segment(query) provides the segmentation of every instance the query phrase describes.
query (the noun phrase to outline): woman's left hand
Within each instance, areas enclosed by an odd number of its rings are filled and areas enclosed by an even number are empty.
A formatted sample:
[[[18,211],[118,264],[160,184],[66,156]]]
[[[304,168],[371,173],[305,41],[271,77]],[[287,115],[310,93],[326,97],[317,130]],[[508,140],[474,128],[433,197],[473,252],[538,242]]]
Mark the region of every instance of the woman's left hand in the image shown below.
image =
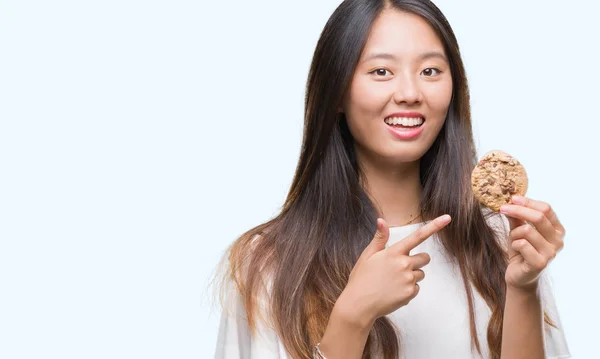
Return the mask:
[[[508,217],[510,224],[508,255],[509,261],[506,273],[505,280],[508,288],[512,288],[524,290],[537,290],[538,280],[541,273],[563,248],[564,244],[565,230],[549,204],[519,196],[512,196],[512,204],[503,205],[500,211]]]

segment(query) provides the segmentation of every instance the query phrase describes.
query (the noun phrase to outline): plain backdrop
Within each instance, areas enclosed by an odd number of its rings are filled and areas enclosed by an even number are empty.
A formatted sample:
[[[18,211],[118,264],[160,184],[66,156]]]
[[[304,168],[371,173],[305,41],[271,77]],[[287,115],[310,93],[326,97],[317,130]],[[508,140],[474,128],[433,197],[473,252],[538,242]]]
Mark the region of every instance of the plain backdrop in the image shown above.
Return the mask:
[[[221,311],[209,301],[208,279],[226,247],[245,231],[273,217],[280,210],[292,180],[301,144],[305,80],[318,35],[340,0],[202,1],[165,0],[41,1],[0,1],[0,358],[212,358]],[[600,9],[597,0],[485,2],[478,0],[438,0],[438,4],[454,28],[460,44],[470,83],[475,134],[479,153],[501,148],[524,162],[530,177],[530,197],[551,203],[567,229],[566,246],[550,267],[557,302],[573,358],[596,358],[600,318],[597,305],[599,291],[598,182],[600,23],[596,17]]]

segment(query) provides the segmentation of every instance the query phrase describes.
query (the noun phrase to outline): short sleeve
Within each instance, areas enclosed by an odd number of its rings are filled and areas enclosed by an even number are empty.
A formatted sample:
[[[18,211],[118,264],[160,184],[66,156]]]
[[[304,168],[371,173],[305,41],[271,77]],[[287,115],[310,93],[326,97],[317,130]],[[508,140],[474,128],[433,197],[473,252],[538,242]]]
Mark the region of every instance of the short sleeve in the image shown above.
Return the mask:
[[[555,300],[550,276],[549,276],[546,269],[540,278],[540,292],[542,300],[542,307],[548,314],[551,320],[553,321],[557,328],[555,328],[544,322],[544,341],[547,359],[558,359],[571,358],[571,356],[566,339],[564,328],[562,324]]]
[[[263,323],[259,323],[254,336],[251,335],[247,320],[246,312],[239,292],[230,283],[226,296],[221,317],[215,353],[215,359],[290,359],[286,355],[282,344],[274,330]]]

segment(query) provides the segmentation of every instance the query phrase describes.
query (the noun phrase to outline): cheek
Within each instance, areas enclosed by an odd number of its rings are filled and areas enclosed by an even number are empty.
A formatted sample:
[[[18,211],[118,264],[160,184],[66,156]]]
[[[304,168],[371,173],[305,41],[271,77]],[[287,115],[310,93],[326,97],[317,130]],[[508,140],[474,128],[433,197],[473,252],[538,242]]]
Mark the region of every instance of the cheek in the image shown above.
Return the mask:
[[[432,111],[434,111],[438,116],[440,115],[444,117],[446,113],[452,97],[452,84],[450,80],[449,82],[432,88],[428,90],[427,98],[428,105]]]
[[[350,97],[347,108],[350,116],[358,119],[367,120],[363,117],[371,117],[379,115],[387,102],[387,93],[383,87],[384,86],[377,86],[367,79],[363,78],[358,78],[353,81],[350,91]]]
[[[367,133],[373,133],[376,129],[377,123],[389,99],[388,97],[389,93],[385,90],[384,86],[378,86],[368,79],[364,78],[356,78],[352,84],[349,93],[349,97],[346,102],[345,109],[348,126],[353,136],[357,141],[362,142],[366,141],[371,136],[366,136]]]

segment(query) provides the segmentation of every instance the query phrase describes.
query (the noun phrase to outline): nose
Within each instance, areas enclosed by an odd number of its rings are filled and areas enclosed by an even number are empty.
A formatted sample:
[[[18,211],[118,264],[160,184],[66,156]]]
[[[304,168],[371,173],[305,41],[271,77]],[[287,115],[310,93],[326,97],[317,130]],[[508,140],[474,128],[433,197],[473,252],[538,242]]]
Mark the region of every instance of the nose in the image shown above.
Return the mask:
[[[423,100],[423,95],[419,86],[418,80],[411,76],[407,75],[400,78],[396,87],[396,90],[393,95],[393,99],[396,104],[406,103],[407,104],[412,104],[419,103]]]

